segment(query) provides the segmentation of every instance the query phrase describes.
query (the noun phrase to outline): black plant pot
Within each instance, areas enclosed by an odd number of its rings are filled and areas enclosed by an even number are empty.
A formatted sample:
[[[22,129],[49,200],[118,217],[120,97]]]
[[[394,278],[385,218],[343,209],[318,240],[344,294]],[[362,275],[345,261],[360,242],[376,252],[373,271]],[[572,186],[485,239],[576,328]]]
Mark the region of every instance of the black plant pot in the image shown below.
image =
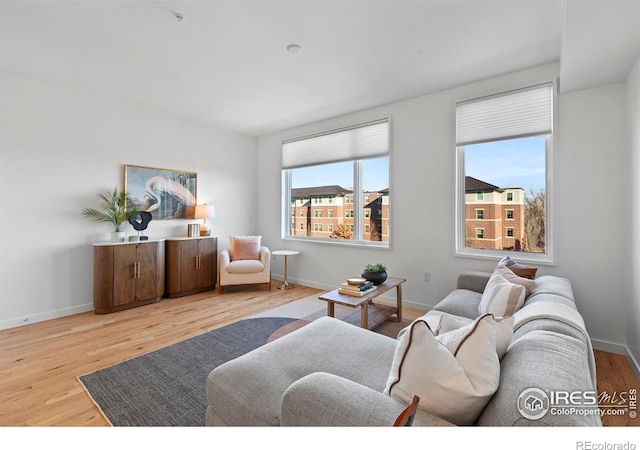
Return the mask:
[[[369,281],[373,282],[375,286],[382,284],[387,278],[387,273],[385,272],[362,272],[361,274],[362,278],[364,278]]]

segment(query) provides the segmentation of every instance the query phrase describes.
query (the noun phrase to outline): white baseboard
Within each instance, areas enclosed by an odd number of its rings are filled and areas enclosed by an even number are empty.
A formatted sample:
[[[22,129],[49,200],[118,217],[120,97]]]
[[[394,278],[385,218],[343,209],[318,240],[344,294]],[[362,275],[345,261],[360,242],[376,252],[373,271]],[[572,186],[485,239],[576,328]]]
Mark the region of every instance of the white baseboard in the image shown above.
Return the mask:
[[[40,322],[86,312],[94,310],[94,305],[92,303],[83,305],[51,311],[34,315],[29,315],[10,319],[0,322],[0,330],[3,330]]]
[[[640,365],[636,359],[633,356],[626,345],[618,344],[605,341],[598,340],[592,339],[592,345],[594,349],[625,356],[635,374],[638,379],[640,379]]]

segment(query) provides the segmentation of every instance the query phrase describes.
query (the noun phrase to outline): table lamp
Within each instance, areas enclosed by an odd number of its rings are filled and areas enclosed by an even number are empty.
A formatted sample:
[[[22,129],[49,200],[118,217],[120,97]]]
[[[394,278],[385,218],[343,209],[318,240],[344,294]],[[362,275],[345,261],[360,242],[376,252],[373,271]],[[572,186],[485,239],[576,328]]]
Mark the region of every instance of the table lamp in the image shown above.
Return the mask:
[[[211,236],[211,229],[207,223],[207,219],[216,219],[215,206],[211,205],[207,205],[206,203],[202,205],[196,205],[195,210],[194,219],[204,219],[203,223],[200,227],[200,236]]]

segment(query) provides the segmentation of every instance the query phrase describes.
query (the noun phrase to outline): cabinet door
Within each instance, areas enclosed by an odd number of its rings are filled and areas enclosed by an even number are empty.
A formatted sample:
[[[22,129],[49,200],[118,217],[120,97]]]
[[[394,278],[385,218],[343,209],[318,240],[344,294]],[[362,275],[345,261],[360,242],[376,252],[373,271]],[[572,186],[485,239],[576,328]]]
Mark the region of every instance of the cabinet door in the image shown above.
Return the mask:
[[[214,275],[214,271],[216,252],[213,239],[203,239],[198,241],[198,247],[199,265],[197,275],[198,279],[197,280],[198,287],[204,288],[213,286],[215,282],[216,276]]]
[[[114,257],[113,269],[114,273],[113,281],[114,285],[113,290],[113,307],[125,305],[135,301],[136,293],[136,270],[137,256],[136,247],[132,245],[117,245],[113,247]]]
[[[136,300],[147,300],[157,297],[156,286],[158,265],[157,258],[157,242],[141,244],[136,246],[138,268],[135,289],[135,294]]]
[[[197,281],[198,277],[197,272],[198,242],[197,240],[186,240],[181,242],[181,266],[179,269],[181,278],[180,287],[180,291],[185,292],[191,291],[197,287]]]

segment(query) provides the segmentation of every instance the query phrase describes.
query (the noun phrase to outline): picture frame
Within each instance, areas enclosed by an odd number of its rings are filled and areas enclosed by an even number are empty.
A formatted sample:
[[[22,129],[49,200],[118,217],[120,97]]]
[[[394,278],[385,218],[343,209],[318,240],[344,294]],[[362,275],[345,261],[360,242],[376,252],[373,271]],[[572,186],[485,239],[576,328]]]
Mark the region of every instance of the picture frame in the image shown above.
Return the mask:
[[[124,164],[124,191],[127,192],[137,210],[150,212],[153,220],[164,220],[188,218],[189,211],[193,211],[197,201],[197,173],[192,171],[159,168]]]

